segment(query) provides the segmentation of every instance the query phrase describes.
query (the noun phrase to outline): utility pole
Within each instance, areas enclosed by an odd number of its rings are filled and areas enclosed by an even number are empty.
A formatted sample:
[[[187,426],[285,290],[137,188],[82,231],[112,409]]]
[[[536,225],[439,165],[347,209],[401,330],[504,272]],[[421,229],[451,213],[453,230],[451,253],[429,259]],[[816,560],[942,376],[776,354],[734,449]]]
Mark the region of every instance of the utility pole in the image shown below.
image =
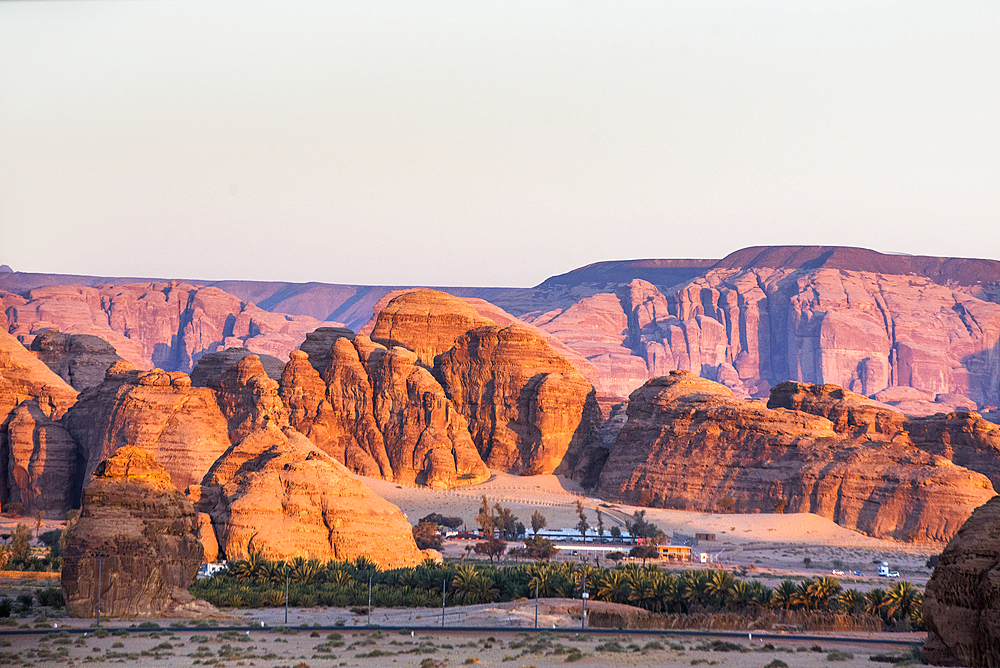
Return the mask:
[[[372,590],[372,576],[370,573],[369,580],[369,585],[368,608],[368,620],[367,625],[371,627],[371,612]]]
[[[446,579],[447,578],[443,579],[442,594],[442,612],[441,623],[442,629],[445,625],[445,615],[446,593]]]
[[[582,601],[582,611],[581,628],[584,629],[586,628],[586,602],[589,597],[589,594],[586,590],[586,573],[583,576],[583,590],[581,599]]]
[[[534,624],[536,631],[538,627],[538,605],[539,587],[539,583],[536,578],[536,583],[535,592],[536,596],[535,607],[535,615]]]
[[[286,579],[285,602],[285,615],[284,622],[286,626],[288,623],[289,593],[290,573],[286,569]]]
[[[101,600],[103,580],[103,562],[105,555],[101,554],[97,555],[99,560],[99,580],[97,614],[97,627],[100,627],[101,613]]]

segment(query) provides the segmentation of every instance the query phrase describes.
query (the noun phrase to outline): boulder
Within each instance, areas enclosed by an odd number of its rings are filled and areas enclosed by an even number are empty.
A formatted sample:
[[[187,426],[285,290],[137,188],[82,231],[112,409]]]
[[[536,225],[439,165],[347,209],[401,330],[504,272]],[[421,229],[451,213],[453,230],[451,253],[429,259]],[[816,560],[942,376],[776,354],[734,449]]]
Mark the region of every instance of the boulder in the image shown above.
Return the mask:
[[[148,451],[165,467],[174,483],[181,490],[192,484],[199,483],[212,464],[230,445],[226,418],[220,410],[213,390],[192,387],[189,376],[181,372],[140,371],[121,360],[109,369],[102,384],[84,391],[62,422],[79,446],[84,465],[78,476],[88,481],[100,462],[111,457],[122,446],[136,446]]]
[[[254,354],[250,349],[242,347],[232,347],[221,351],[204,354],[198,360],[190,375],[193,387],[209,387],[215,390],[219,390],[223,379],[227,371],[238,362],[248,355]],[[274,356],[259,353],[257,356],[267,376],[273,380],[279,381],[286,362]]]
[[[1000,556],[1000,497],[994,497],[973,513],[944,549],[927,585],[922,604],[923,619],[928,630],[923,656],[933,665],[978,667],[997,665],[1000,661]]]
[[[627,421],[617,437],[600,477],[599,491],[606,497],[643,505],[687,510],[737,512],[810,512],[873,536],[906,541],[938,541],[950,539],[973,510],[995,494],[990,479],[917,447],[903,434],[887,435],[857,422],[857,414],[832,407],[829,412],[847,431],[838,431],[830,419],[796,410],[767,408],[756,402],[736,399],[728,388],[688,372],[676,371],[648,382],[630,395]]]
[[[307,438],[290,428],[283,430],[269,424],[250,434],[220,457],[203,482],[199,509],[211,515],[221,551],[230,560],[247,558],[251,552],[258,552],[268,559],[289,560],[297,557],[344,560],[365,556],[386,568],[415,565],[423,558],[413,539],[411,527],[399,509],[375,495],[337,461],[314,446]]]
[[[73,617],[96,617],[99,591],[101,616],[120,618],[187,616],[211,610],[211,606],[193,598],[186,590],[194,581],[203,556],[202,543],[196,538],[197,516],[192,505],[175,487],[166,471],[147,451],[133,447],[124,447],[98,466],[94,478],[85,488],[80,516],[67,535],[61,579],[67,610]]]
[[[112,364],[121,359],[111,344],[96,336],[85,334],[64,334],[53,328],[33,338],[31,348],[40,360],[78,391],[95,386],[103,382],[106,371]]]
[[[561,466],[572,468],[583,451],[594,439],[600,413],[592,386],[561,356],[554,352],[541,336],[528,329],[514,325],[503,328],[492,326],[476,328],[459,337],[452,348],[439,356],[435,371],[454,406],[468,421],[472,437],[483,459],[490,468],[527,475],[552,473]]]

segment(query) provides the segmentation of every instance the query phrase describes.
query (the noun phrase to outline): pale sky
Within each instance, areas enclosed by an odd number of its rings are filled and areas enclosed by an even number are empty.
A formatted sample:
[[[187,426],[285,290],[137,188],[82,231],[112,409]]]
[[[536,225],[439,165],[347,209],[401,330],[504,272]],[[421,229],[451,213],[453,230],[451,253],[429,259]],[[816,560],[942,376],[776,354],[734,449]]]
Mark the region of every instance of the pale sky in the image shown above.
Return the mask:
[[[24,271],[217,279],[230,278],[384,284],[526,286],[595,260],[647,257],[720,257],[745,245],[838,244],[918,254],[1000,258],[1000,1],[924,2],[777,1],[525,2],[99,2],[75,1],[0,2],[0,262]]]

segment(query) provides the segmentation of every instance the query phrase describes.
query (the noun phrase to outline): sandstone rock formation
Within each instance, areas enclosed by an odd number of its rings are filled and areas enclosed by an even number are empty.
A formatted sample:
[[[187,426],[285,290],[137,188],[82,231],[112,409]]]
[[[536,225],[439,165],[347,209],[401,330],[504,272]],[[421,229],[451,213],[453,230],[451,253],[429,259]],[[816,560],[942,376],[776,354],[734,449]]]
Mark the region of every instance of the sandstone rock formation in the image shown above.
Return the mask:
[[[150,454],[138,448],[124,447],[100,465],[85,489],[80,517],[68,532],[62,572],[62,584],[68,612],[73,617],[95,617],[97,612],[99,586],[102,617],[185,616],[210,607],[192,598],[186,589],[194,582],[204,549],[196,537],[197,516],[191,504],[173,485],[167,472]]]
[[[768,408],[788,408],[828,418],[837,432],[857,437],[867,434],[878,434],[897,441],[905,441],[933,455],[942,457],[958,465],[987,476],[996,489],[1000,484],[1000,427],[982,418],[978,413],[963,411],[919,417],[909,417],[876,402],[833,385],[820,385],[786,382],[773,387]]]
[[[280,388],[281,396],[290,410],[290,424],[309,438],[320,448],[353,471],[362,475],[390,480],[395,479],[382,435],[375,421],[373,410],[373,393],[367,371],[351,341],[345,337],[336,337],[326,357],[327,364],[321,377],[300,351],[292,353],[292,357],[283,374]]]
[[[998,584],[1000,580],[1000,497],[994,497],[974,512],[947,545],[927,585],[922,605],[923,617],[928,630],[923,656],[933,665],[978,667],[997,665],[1000,661],[1000,612]]]
[[[688,372],[676,372],[649,381],[630,396],[627,421],[618,436],[600,476],[600,491],[607,496],[645,505],[705,511],[762,512],[811,512],[871,535],[906,540],[946,540],[953,535],[973,510],[995,494],[988,478],[916,447],[904,434],[887,435],[851,422],[851,410],[829,412],[846,432],[838,431],[831,419],[794,410],[765,408],[758,403],[737,399],[728,388]]]
[[[471,438],[467,422],[446,396],[441,386],[428,370],[418,365],[417,353],[394,346],[380,361],[372,376],[375,418],[383,437],[396,482],[424,484],[435,489],[445,489],[461,484],[472,484],[487,480],[491,476]]]
[[[38,335],[31,341],[31,350],[35,352],[37,357],[69,384],[79,391],[99,384],[104,380],[105,372],[115,362],[122,359],[108,342],[95,336],[83,334],[65,334],[53,329]]]
[[[228,370],[243,358],[254,353],[247,348],[233,347],[224,350],[203,355],[198,361],[190,375],[192,385],[196,387],[209,387],[216,390],[220,389],[223,378]],[[270,355],[258,354],[257,356],[267,376],[275,381],[279,381],[284,370],[285,362],[278,358]]]
[[[110,457],[122,446],[136,446],[148,451],[164,466],[179,489],[184,490],[188,485],[199,483],[212,464],[230,445],[227,421],[220,410],[213,390],[192,387],[189,376],[180,372],[140,371],[121,360],[110,368],[103,383],[82,393],[78,402],[66,415],[63,424],[80,446],[85,465],[79,475],[87,481],[100,462]]]
[[[39,512],[50,518],[62,518],[75,504],[80,492],[77,477],[77,445],[68,432],[42,412],[36,399],[23,402],[13,410],[6,424],[5,503],[19,504],[24,514],[32,516]]]
[[[12,409],[22,402],[33,399],[37,400],[40,409],[49,419],[58,420],[77,400],[77,392],[43,363],[28,351],[12,336],[4,332],[0,332],[0,424]]]
[[[35,336],[53,327],[68,334],[87,334],[97,336],[110,343],[119,355],[142,368],[160,367],[169,370],[190,371],[201,355],[231,347],[246,347],[255,352],[283,358],[304,340],[306,333],[326,323],[316,318],[269,312],[214,287],[172,281],[89,286],[77,285],[48,285],[28,290],[23,294],[0,293],[0,308],[6,312],[7,330],[28,345]]]
[[[471,329],[494,324],[491,320],[481,317],[475,310],[461,299],[440,291],[423,289],[404,293],[392,299],[375,315],[376,321],[370,336],[372,340],[389,348],[400,346],[416,352],[418,363],[428,368],[433,368],[436,356],[450,349],[458,338]]]
[[[283,403],[279,394],[279,384],[268,376],[258,356],[248,355],[243,357],[223,374],[216,395],[219,406],[228,423],[230,441],[234,443],[238,442],[251,432],[261,428],[272,422],[279,428],[288,425],[288,410]]]
[[[339,338],[346,338],[352,341],[355,337],[354,332],[349,329],[338,327],[321,327],[306,334],[306,338],[298,348],[306,353],[309,361],[317,371],[322,371],[330,364],[330,351],[335,341]]]
[[[360,482],[354,479],[343,465],[321,451],[302,435],[289,428],[283,431],[270,424],[263,429],[253,432],[221,456],[204,480],[199,508],[211,515],[221,550],[229,560],[247,558],[251,552],[258,552],[270,559],[291,559],[296,557],[347,560],[363,555],[386,567],[414,565],[424,557],[414,543],[410,526],[399,509],[378,497]]]
[[[487,465],[491,468],[528,475],[551,473],[567,460],[575,460],[594,434],[599,420],[599,412],[591,385],[562,357],[555,353],[542,338],[530,330],[516,326],[501,328],[493,326],[474,329],[458,338],[453,348],[439,356],[436,372],[455,407],[468,421],[473,440]],[[568,461],[566,465],[572,467],[575,461]]]

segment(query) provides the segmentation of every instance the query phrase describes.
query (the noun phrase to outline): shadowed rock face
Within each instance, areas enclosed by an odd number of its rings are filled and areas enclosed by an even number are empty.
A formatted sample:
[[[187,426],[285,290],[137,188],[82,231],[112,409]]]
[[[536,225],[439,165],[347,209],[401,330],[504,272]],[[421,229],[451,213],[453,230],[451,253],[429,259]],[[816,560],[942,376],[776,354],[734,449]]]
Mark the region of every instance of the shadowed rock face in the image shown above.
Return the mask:
[[[221,457],[204,480],[199,508],[212,516],[220,548],[228,559],[245,559],[252,552],[260,552],[265,558],[288,560],[296,557],[347,560],[363,555],[386,567],[414,565],[424,558],[414,543],[410,526],[399,509],[380,498],[351,476],[346,468],[318,449],[302,435],[289,428],[284,431],[270,425],[250,434]]]
[[[168,474],[149,453],[135,447],[124,447],[97,468],[94,479],[85,487],[80,517],[68,533],[62,573],[62,586],[69,615],[76,617],[95,617],[97,613],[98,586],[101,590],[101,615],[111,617],[186,616],[211,607],[194,599],[186,590],[194,581],[203,556],[203,548],[196,536],[197,517],[191,504],[173,485]],[[101,564],[100,554],[107,555]]]
[[[491,326],[474,329],[460,337],[453,348],[440,356],[435,370],[455,408],[468,420],[473,440],[487,465],[491,468],[527,475],[552,473],[562,464],[565,457],[575,458],[590,440],[599,421],[599,412],[591,385],[562,357],[554,352],[542,338],[530,330],[516,326],[502,328]]]
[[[976,508],[994,495],[993,487],[986,477],[919,449],[902,434],[886,435],[860,425],[859,413],[837,410],[830,412],[850,431],[861,431],[860,438],[837,431],[830,419],[793,410],[765,408],[758,403],[736,399],[728,388],[686,372],[677,372],[651,380],[629,397],[628,421],[619,434],[600,477],[600,492],[610,497],[647,505],[702,511],[727,510],[738,512],[811,512],[871,535],[906,540],[947,540]]]
[[[33,338],[30,349],[36,353],[37,357],[75,389],[80,390],[95,386],[103,382],[107,369],[118,360],[122,359],[108,342],[96,336],[81,334],[65,334],[55,330],[50,330]]]
[[[1000,657],[1000,588],[1000,497],[995,497],[975,511],[945,548],[926,588],[922,609],[928,635],[923,654],[934,665],[979,667],[999,665]]]
[[[79,486],[77,482],[77,445],[67,431],[44,415],[34,399],[19,405],[11,414],[7,424],[6,481],[7,503],[20,503],[25,514],[33,517],[38,511],[51,518],[62,518],[75,503],[79,495]]]
[[[209,387],[216,390],[220,389],[222,381],[226,373],[231,367],[242,359],[254,353],[250,349],[232,347],[222,351],[206,354],[201,357],[190,374],[192,385],[198,387]],[[257,356],[267,376],[276,381],[280,380],[285,364],[282,360],[270,355],[258,355]]]
[[[184,490],[188,485],[199,483],[212,464],[230,445],[226,418],[222,415],[212,389],[191,387],[189,376],[181,372],[140,371],[121,360],[108,370],[105,382],[82,393],[79,401],[66,416],[62,423],[78,443],[85,463],[81,476],[84,481],[88,480],[100,462],[112,456],[120,448],[127,445],[136,446],[148,451],[162,463],[179,489]]]

